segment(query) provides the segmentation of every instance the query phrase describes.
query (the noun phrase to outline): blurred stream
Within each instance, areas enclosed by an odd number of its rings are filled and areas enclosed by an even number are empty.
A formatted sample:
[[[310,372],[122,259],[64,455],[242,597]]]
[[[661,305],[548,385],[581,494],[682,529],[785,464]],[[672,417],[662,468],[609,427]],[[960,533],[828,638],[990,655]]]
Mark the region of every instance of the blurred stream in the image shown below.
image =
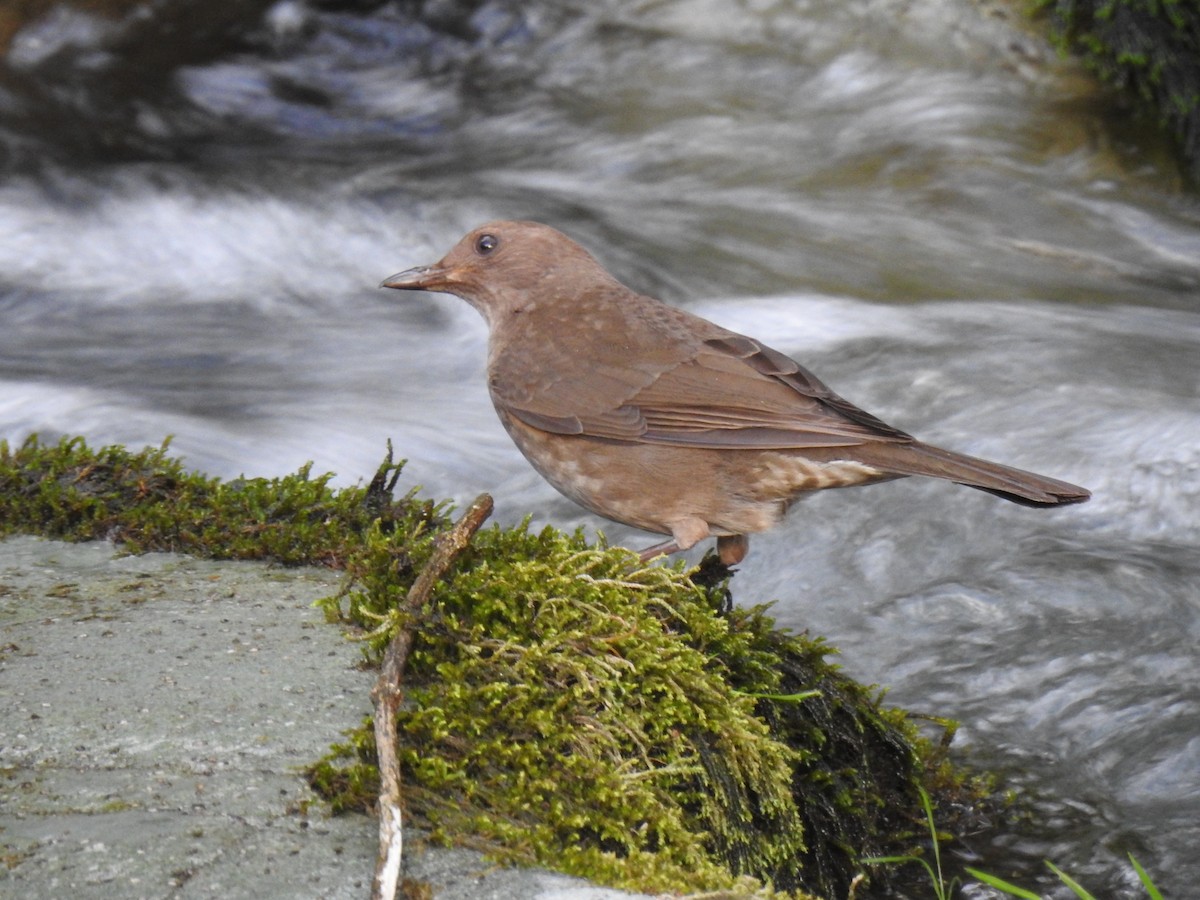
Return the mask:
[[[1171,895],[1184,898],[1200,878],[1200,196],[1182,182],[1171,149],[998,4],[925,0],[717,0],[252,3],[175,0],[104,18],[60,8],[16,33],[0,71],[0,439],[81,434],[93,443],[159,444],[167,434],[189,465],[218,476],[286,474],[309,460],[345,485],[371,476],[389,437],[426,494],[463,500],[492,491],[500,520],[598,527],[614,541],[642,546],[647,537],[588,517],[535,476],[495,421],[483,380],[485,330],[476,313],[455,298],[378,291],[379,280],[403,267],[436,261],[466,230],[491,218],[538,218],[574,235],[630,285],[768,341],[803,362],[848,398],[922,439],[1084,483],[1096,496],[1085,506],[1036,512],[949,485],[908,481],[815,496],[796,507],[783,528],[759,538],[732,587],[741,603],[775,600],[780,623],[828,636],[852,674],[887,687],[893,702],[962,721],[959,744],[1034,798],[1031,824],[960,848],[974,864],[1054,897],[1074,896],[1043,872],[1048,857],[1102,897],[1140,897],[1124,855],[1132,850]]]

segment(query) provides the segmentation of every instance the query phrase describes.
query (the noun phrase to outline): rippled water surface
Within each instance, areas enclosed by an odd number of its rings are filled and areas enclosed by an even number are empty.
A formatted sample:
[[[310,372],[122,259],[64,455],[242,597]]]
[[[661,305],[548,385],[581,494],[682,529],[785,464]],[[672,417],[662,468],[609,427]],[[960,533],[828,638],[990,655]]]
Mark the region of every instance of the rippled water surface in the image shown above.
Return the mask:
[[[889,687],[894,701],[961,721],[960,745],[1036,798],[1029,827],[978,838],[979,865],[1057,896],[1040,863],[1051,857],[1103,896],[1137,896],[1124,856],[1132,850],[1178,898],[1200,879],[1200,359],[1200,199],[1180,178],[1169,148],[1000,7],[929,2],[625,2],[438,5],[420,22],[401,5],[284,3],[250,16],[244,4],[196,23],[179,3],[117,21],[61,12],[18,33],[0,73],[0,436],[83,434],[92,442],[159,443],[168,433],[191,465],[216,475],[282,475],[309,460],[350,484],[372,473],[390,437],[427,493],[464,499],[489,489],[502,519],[591,525],[634,547],[648,538],[589,518],[535,477],[496,422],[483,386],[484,324],[453,297],[385,293],[374,286],[395,270],[436,260],[466,229],[494,217],[540,218],[578,237],[627,283],[763,339],[800,359],[850,399],[927,440],[1061,476],[1093,488],[1093,502],[1052,512],[1023,509],[951,485],[905,481],[807,499],[778,531],[758,537],[733,589],[743,603],[776,599],[781,622],[830,636],[851,672]]]

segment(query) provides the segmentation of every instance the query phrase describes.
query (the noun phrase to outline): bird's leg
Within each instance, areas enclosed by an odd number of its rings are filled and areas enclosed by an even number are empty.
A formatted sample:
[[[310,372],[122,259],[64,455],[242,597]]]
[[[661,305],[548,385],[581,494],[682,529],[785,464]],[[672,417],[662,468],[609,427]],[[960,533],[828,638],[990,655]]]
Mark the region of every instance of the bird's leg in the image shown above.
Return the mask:
[[[643,563],[661,555],[667,555],[689,549],[710,534],[708,523],[699,517],[689,517],[669,523],[672,535],[670,540],[660,543],[641,551],[639,555]],[[744,549],[742,555],[746,555]]]
[[[744,534],[723,535],[717,538],[717,550],[720,561],[726,566],[732,566],[741,562],[747,554],[749,549],[749,536]]]
[[[639,552],[639,557],[641,562],[645,563],[660,556],[673,554],[681,550],[676,541],[672,539],[659,543],[644,549]]]

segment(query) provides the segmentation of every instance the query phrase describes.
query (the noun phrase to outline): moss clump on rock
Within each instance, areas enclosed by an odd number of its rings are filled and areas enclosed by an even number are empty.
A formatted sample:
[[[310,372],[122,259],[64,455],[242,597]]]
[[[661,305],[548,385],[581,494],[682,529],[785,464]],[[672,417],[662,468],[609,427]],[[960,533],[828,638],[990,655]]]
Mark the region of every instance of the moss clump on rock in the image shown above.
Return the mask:
[[[398,720],[408,811],[443,840],[469,835],[503,860],[545,865],[639,891],[662,891],[772,888],[844,897],[862,858],[912,846],[913,815],[920,807],[917,786],[931,779],[933,754],[901,711],[883,707],[877,694],[846,678],[827,658],[831,651],[821,640],[780,632],[762,607],[722,612],[724,587],[700,588],[681,565],[643,567],[629,551],[588,545],[580,534],[495,527],[482,531],[435,591],[427,613],[418,624],[406,675],[409,702]],[[352,585],[327,603],[331,612],[363,628],[368,658],[375,661],[401,621],[395,611],[406,585],[387,574],[393,554],[419,567],[425,551],[397,548],[392,535],[369,536],[362,556],[351,562]],[[373,732],[368,722],[311,771],[313,783],[341,807],[371,808],[377,793]]]
[[[407,701],[399,721],[408,810],[440,839],[484,844],[501,859],[538,863],[617,885],[653,891],[729,889],[748,894],[767,889],[843,897],[864,856],[910,851],[920,836],[920,784],[947,798],[964,780],[920,738],[903,712],[883,706],[877,693],[841,675],[822,641],[777,630],[763,607],[724,612],[726,585],[700,587],[682,565],[643,567],[629,551],[589,545],[581,534],[494,527],[481,531],[439,584],[419,621],[406,675]],[[306,469],[285,478],[221,481],[185,471],[162,447],[133,452],[117,446],[93,450],[78,438],[46,446],[31,438],[15,450],[0,441],[0,528],[77,540],[114,538],[133,551],[170,550],[216,557],[330,565],[348,571],[345,590],[325,602],[329,613],[358,628],[372,661],[403,621],[397,609],[448,522],[442,507],[413,496],[392,497],[401,466],[388,456],[368,486],[334,490]],[[370,807],[378,787],[370,723],[312,767],[311,778],[337,808]]]

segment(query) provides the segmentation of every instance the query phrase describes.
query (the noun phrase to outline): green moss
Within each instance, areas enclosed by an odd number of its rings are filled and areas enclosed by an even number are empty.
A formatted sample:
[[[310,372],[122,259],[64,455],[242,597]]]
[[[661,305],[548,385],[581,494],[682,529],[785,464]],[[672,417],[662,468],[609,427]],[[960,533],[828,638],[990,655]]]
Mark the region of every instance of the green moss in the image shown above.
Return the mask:
[[[1034,0],[1033,9],[1049,17],[1054,37],[1062,48],[1076,53],[1105,81],[1131,94],[1175,136],[1191,170],[1193,180],[1200,180],[1200,5],[1191,0]]]
[[[884,706],[878,694],[841,675],[823,641],[778,631],[764,607],[727,609],[728,584],[702,588],[681,565],[644,567],[628,551],[590,545],[580,533],[493,527],[481,531],[436,589],[416,628],[398,724],[408,812],[441,839],[482,843],[500,859],[542,864],[611,884],[649,891],[730,890],[746,895],[768,889],[844,897],[863,857],[911,851],[921,832],[919,784],[951,802],[964,796],[964,777],[920,737],[904,712]],[[400,468],[388,455],[369,486],[335,490],[305,469],[290,477],[224,482],[187,472],[161,448],[132,452],[117,446],[93,450],[78,438],[44,446],[32,438],[15,450],[0,442],[0,521],[6,531],[28,531],[70,539],[113,538],[132,550],[177,550],[221,558],[253,558],[344,567],[348,575],[342,593],[325,601],[327,614],[358,629],[367,658],[374,662],[403,619],[397,609],[447,523],[442,506],[393,493]],[[370,808],[378,791],[372,726],[368,721],[311,768],[311,780],[337,810]]]
[[[93,450],[80,438],[65,438],[53,445],[41,444],[34,435],[16,449],[0,440],[0,535],[24,530],[72,541],[109,539],[120,542],[131,552],[172,551],[225,559],[265,559],[293,565],[311,564],[341,567],[363,533],[372,528],[410,533],[445,523],[441,508],[410,495],[396,502],[390,495],[402,465],[394,464],[390,452],[370,485],[336,491],[327,486],[331,475],[312,478],[308,467],[283,478],[221,480],[185,471],[181,463],[167,455],[168,444],[135,452],[116,445]]]

